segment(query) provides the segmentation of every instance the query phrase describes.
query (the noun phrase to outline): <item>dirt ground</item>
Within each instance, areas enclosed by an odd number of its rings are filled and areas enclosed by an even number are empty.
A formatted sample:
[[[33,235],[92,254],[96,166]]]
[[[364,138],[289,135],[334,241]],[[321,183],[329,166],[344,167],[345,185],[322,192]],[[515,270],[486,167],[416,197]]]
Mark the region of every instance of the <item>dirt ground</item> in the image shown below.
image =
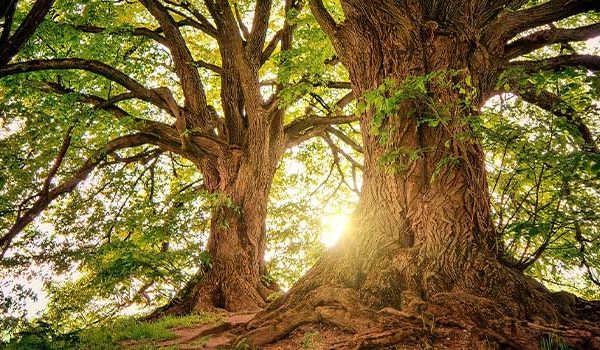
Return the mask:
[[[376,329],[361,333],[353,333],[325,324],[309,324],[298,328],[286,338],[267,346],[258,349],[272,350],[278,349],[285,350],[306,349],[311,350],[336,349],[516,349],[564,350],[569,349],[600,349],[600,332],[576,330],[565,326],[550,326],[526,321],[488,320],[489,324],[502,322],[502,333],[473,323],[466,323],[451,319],[435,320],[409,315],[397,316],[389,322]],[[244,343],[243,336],[247,323],[254,317],[255,313],[223,313],[219,323],[173,328],[172,331],[177,335],[176,339],[152,343],[140,341],[122,343],[124,347],[130,349],[179,349],[183,350],[202,349],[257,349]],[[599,329],[594,323],[589,323],[590,329]]]

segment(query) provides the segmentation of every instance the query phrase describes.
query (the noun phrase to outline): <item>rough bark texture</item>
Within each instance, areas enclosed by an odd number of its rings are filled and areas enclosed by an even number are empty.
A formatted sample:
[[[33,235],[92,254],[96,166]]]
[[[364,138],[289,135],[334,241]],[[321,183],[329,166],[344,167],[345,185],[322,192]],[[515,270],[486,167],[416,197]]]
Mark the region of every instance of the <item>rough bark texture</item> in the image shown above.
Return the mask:
[[[502,33],[498,32],[487,42],[482,39],[481,31],[495,14],[485,6],[487,2],[465,1],[341,1],[346,17],[342,25],[335,24],[319,1],[311,1],[313,12],[333,41],[341,61],[349,70],[353,91],[357,97],[377,87],[387,79],[402,81],[409,77],[442,71],[455,72],[450,85],[434,80],[428,82],[429,96],[398,102],[397,113],[387,117],[386,123],[394,128],[388,142],[382,143],[371,133],[374,110],[362,114],[361,123],[365,152],[364,179],[361,197],[346,234],[336,248],[329,252],[281,299],[277,301],[250,323],[250,331],[241,337],[254,344],[267,344],[279,339],[305,323],[324,322],[355,333],[376,329],[385,330],[385,324],[377,310],[389,313],[431,315],[442,320],[455,316],[486,328],[494,321],[507,317],[517,319],[541,319],[552,323],[571,316],[571,302],[555,302],[556,297],[539,283],[501,263],[502,247],[492,226],[483,151],[465,118],[474,114],[493,89],[502,65],[502,46],[496,42]],[[418,158],[414,160],[401,153],[396,162],[405,165],[401,171],[392,171],[379,160],[393,150],[417,150]],[[455,87],[469,76],[476,93],[470,104],[466,104]],[[444,121],[435,127],[421,121],[432,112],[432,103]],[[392,334],[385,337],[386,341],[395,339]]]
[[[263,308],[269,295],[277,290],[275,286],[265,284],[260,277],[266,273],[264,267],[265,237],[265,223],[269,189],[274,175],[277,158],[267,164],[258,161],[242,163],[237,170],[238,174],[230,178],[230,183],[223,188],[223,203],[212,211],[210,233],[207,249],[212,259],[210,269],[201,271],[171,303],[153,313],[152,318],[168,314],[184,314],[195,311],[217,308],[235,311],[257,310]]]

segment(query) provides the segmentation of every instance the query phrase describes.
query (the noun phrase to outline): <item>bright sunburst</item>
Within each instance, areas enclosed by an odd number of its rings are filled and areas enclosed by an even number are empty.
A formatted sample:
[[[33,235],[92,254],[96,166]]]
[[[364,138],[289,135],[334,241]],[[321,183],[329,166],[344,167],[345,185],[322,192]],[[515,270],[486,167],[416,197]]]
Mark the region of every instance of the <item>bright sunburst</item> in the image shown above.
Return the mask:
[[[349,216],[346,214],[335,214],[333,215],[328,215],[323,217],[321,221],[322,232],[320,240],[326,247],[331,247],[335,245],[338,241],[344,231],[345,230],[349,220]]]

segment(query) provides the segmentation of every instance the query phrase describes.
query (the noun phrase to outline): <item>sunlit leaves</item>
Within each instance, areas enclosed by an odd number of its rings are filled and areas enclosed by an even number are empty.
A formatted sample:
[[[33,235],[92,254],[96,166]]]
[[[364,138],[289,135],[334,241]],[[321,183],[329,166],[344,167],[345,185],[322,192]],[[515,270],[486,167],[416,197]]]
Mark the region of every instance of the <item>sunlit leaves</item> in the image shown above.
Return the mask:
[[[597,223],[600,218],[597,214],[600,210],[599,173],[593,169],[600,159],[598,155],[581,150],[580,141],[572,139],[569,127],[562,119],[521,101],[515,97],[506,96],[502,99],[495,100],[492,108],[484,115],[484,142],[486,148],[492,200],[497,229],[507,244],[507,254],[515,263],[543,281],[561,289],[566,288],[573,292],[582,293],[589,297],[597,297],[593,284],[587,278],[587,265],[595,275],[600,267]]]

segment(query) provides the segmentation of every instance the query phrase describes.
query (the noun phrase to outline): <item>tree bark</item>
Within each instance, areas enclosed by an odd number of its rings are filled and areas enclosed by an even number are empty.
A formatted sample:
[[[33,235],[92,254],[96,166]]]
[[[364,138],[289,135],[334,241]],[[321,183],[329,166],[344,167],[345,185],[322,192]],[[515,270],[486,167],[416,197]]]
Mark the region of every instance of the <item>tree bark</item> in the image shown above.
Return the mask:
[[[221,162],[220,169],[213,169],[218,176],[204,179],[217,198],[215,207],[211,213],[210,234],[206,249],[211,258],[211,268],[201,269],[192,281],[168,304],[152,313],[149,318],[154,319],[164,315],[181,315],[193,312],[218,308],[233,312],[258,310],[264,307],[269,296],[278,290],[277,286],[261,278],[266,274],[264,259],[266,244],[265,224],[267,213],[268,196],[278,162],[283,152],[281,143],[275,153],[265,153],[253,148],[260,156],[249,156],[250,151],[235,150],[230,153],[230,158]]]
[[[260,345],[276,341],[306,322],[323,322],[356,332],[371,329],[377,318],[374,314],[377,310],[392,310],[421,314],[426,311],[442,318],[448,315],[484,322],[509,317],[520,319],[540,318],[553,322],[569,313],[569,304],[557,305],[549,291],[539,283],[502,263],[502,246],[492,224],[483,150],[468,121],[477,111],[493,89],[499,74],[501,52],[490,52],[480,41],[476,30],[479,9],[470,2],[462,2],[374,1],[341,1],[346,18],[342,25],[334,24],[319,0],[312,0],[312,9],[324,30],[332,37],[340,59],[349,71],[354,95],[362,96],[390,79],[399,82],[436,72],[447,72],[438,79],[425,80],[428,94],[397,100],[393,115],[387,115],[383,124],[390,133],[386,143],[372,133],[375,109],[368,110],[360,117],[365,153],[363,187],[360,199],[348,230],[337,247],[327,253],[285,296],[271,305],[249,325],[251,330],[242,336],[248,342]],[[381,163],[394,151],[397,157],[391,162]],[[442,24],[428,18],[446,18],[449,23]],[[440,122],[436,125],[427,122],[433,114]],[[468,102],[461,86],[472,93]]]

